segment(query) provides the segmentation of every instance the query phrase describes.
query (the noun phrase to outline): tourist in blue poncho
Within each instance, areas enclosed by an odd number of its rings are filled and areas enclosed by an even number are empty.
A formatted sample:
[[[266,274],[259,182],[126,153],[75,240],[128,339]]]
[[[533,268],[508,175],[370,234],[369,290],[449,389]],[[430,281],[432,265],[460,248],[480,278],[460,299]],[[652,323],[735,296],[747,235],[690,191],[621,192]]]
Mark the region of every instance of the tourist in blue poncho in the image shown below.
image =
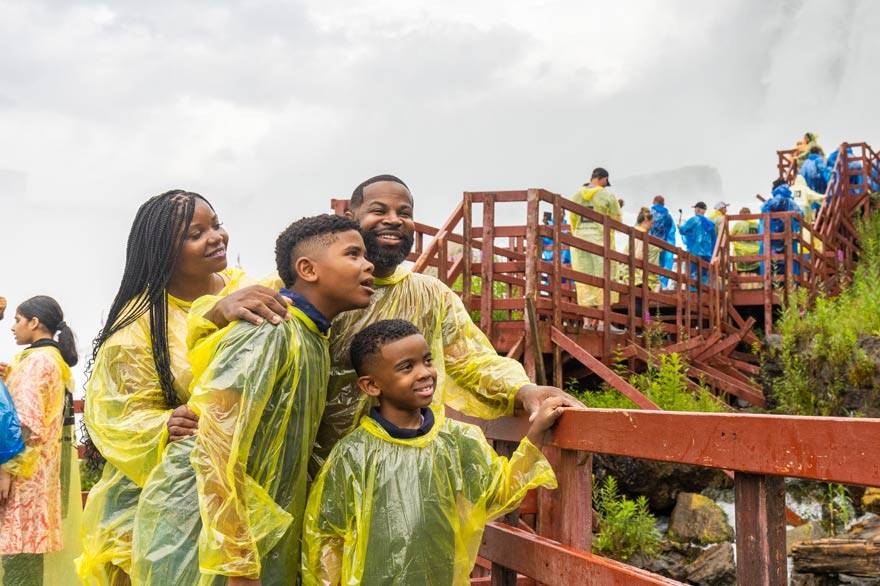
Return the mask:
[[[792,193],[784,179],[777,179],[773,184],[772,197],[762,205],[761,213],[788,212],[797,212],[801,217],[803,213],[794,201]],[[786,218],[772,218],[769,223],[769,232],[774,233],[782,233],[785,229]],[[771,239],[770,243],[772,253],[781,254],[785,252],[785,241],[780,239]],[[785,274],[785,260],[777,260],[772,262],[774,274]],[[799,218],[792,219],[791,232],[795,233],[800,231],[800,223]],[[763,234],[767,228],[762,219],[759,223],[759,233]],[[799,274],[799,264],[795,261],[793,265],[794,274]],[[792,252],[796,255],[798,251],[797,242],[793,242]],[[760,247],[760,254],[764,254],[764,244],[761,240]],[[764,263],[761,263],[761,275],[764,271]]]
[[[6,374],[4,365],[0,365],[0,466],[5,463],[24,450],[25,446],[21,434],[19,419],[12,399],[3,381]],[[0,297],[0,320],[3,319],[7,303],[5,297]]]
[[[676,227],[673,219],[669,211],[665,206],[665,198],[661,195],[655,196],[651,210],[653,217],[653,223],[649,233],[651,235],[665,241],[674,246],[676,243]],[[659,259],[659,263],[661,267],[668,270],[672,270],[674,259],[673,253],[665,250],[661,250]],[[660,278],[661,287],[666,288],[668,284],[668,278],[662,275]]]
[[[827,187],[826,170],[826,163],[819,147],[813,146],[802,164],[799,172],[805,179],[810,189],[819,193],[824,193]]]
[[[693,207],[695,215],[678,228],[683,238],[687,251],[693,255],[697,256],[706,261],[711,261],[716,239],[716,231],[715,224],[705,216],[707,205],[703,202],[699,202]],[[690,269],[691,279],[697,280],[697,263],[691,263]],[[704,284],[708,282],[708,272],[704,270],[701,279]]]
[[[864,182],[863,171],[864,167],[863,162],[859,159],[854,160],[849,160],[847,164],[849,185],[853,186],[852,191],[853,195],[858,195],[863,192],[861,186]],[[831,153],[828,158],[825,167],[824,172],[827,178],[825,184],[830,185],[837,174],[837,164],[841,148]],[[846,147],[846,153],[847,157],[853,157],[854,153],[852,147]],[[872,190],[876,190],[875,186]]]

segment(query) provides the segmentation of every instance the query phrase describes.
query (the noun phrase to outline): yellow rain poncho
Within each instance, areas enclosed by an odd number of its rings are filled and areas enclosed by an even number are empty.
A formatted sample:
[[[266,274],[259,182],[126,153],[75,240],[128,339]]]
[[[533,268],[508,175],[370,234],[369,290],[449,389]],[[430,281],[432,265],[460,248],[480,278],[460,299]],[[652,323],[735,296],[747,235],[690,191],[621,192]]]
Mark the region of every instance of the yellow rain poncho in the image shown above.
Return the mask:
[[[438,376],[433,402],[435,406],[447,405],[470,416],[490,419],[513,414],[517,390],[530,383],[522,365],[517,361],[498,355],[486,336],[473,322],[458,295],[436,278],[400,267],[389,278],[375,278],[375,293],[368,308],[343,313],[334,320],[331,332],[331,355],[332,367],[327,396],[327,404],[318,436],[312,473],[317,474],[317,468],[337,441],[354,429],[373,404],[356,386],[357,376],[351,365],[349,355],[352,339],[363,328],[384,319],[404,319],[414,324],[429,342]]]
[[[525,438],[509,460],[495,454],[479,428],[439,416],[429,433],[413,439],[394,439],[373,419],[365,416],[359,428],[336,445],[310,493],[303,535],[303,582],[305,586],[346,584],[390,585],[394,584],[467,585],[487,521],[516,508],[529,490],[540,486],[556,488],[556,479],[551,467],[540,450]]]
[[[643,279],[642,261],[644,252],[644,243],[640,238],[634,237],[634,258],[638,261],[635,265],[634,270],[634,285],[641,286]],[[651,266],[650,269],[656,271],[659,266],[661,250],[657,247],[652,245],[648,245],[648,261]],[[659,276],[655,273],[649,271],[648,278],[648,286],[650,290],[654,291],[659,289]],[[629,284],[629,266],[623,266],[620,279],[625,283]],[[640,226],[635,226],[635,230],[642,232],[648,231]]]
[[[617,199],[612,193],[601,187],[588,185],[583,187],[571,198],[573,202],[608,216],[617,221],[621,221],[621,210]],[[582,217],[578,214],[570,213],[569,218],[573,235],[600,246],[604,245],[604,233],[602,224]],[[604,261],[602,257],[577,248],[571,247],[572,269],[601,278],[604,271]],[[603,289],[580,282],[575,282],[578,305],[599,307],[604,306]],[[611,292],[611,303],[616,303],[619,295],[615,292]],[[611,250],[616,250],[613,232],[610,242]],[[614,263],[612,263],[612,273],[609,278],[614,276]]]
[[[267,323],[257,327],[237,321],[201,341],[191,353],[195,381],[189,405],[200,417],[198,436],[172,444],[145,486],[137,514],[133,551],[132,584],[163,586],[167,585],[226,584],[225,576],[260,577],[264,586],[296,583],[299,568],[301,527],[306,498],[308,461],[325,401],[330,366],[328,337],[299,308],[290,308],[293,318],[275,327]]]
[[[130,568],[132,527],[139,496],[146,479],[161,459],[168,440],[167,423],[171,413],[159,383],[151,348],[148,312],[130,325],[115,333],[99,350],[87,388],[84,419],[93,442],[106,460],[101,478],[90,491],[83,515],[82,538],[83,554],[77,561],[77,572],[85,585],[125,584],[128,580],[121,572],[128,573]],[[191,377],[187,348],[187,316],[192,305],[169,295],[167,328],[169,353],[175,389],[182,403],[186,403]],[[227,269],[221,274],[227,283],[219,295],[225,295],[251,283],[240,269]]]
[[[37,384],[51,383],[52,388],[40,389],[38,394],[47,401],[42,409],[43,421],[38,435],[43,443],[28,445],[25,451],[3,466],[13,475],[32,480],[37,480],[41,490],[49,490],[43,496],[29,490],[27,508],[36,504],[47,508],[50,512],[46,521],[57,523],[60,508],[60,533],[56,527],[47,527],[51,533],[50,538],[40,537],[41,542],[48,551],[43,555],[43,584],[77,584],[73,560],[80,551],[78,530],[80,526],[82,510],[78,460],[73,443],[73,408],[71,391],[75,385],[70,370],[56,347],[44,347],[25,349],[10,364],[10,381],[14,376],[13,371],[29,357],[41,359],[44,364],[36,369],[43,374],[43,381]],[[0,583],[26,583],[33,576],[23,576],[17,581],[5,575],[0,565]],[[30,525],[28,532],[15,531],[15,537],[26,539],[38,525]],[[56,472],[45,469],[48,457],[51,466],[60,465],[60,470]],[[30,428],[27,414],[23,414],[22,424]],[[56,482],[60,487],[58,494],[50,486]],[[59,423],[61,432],[57,438],[52,430],[56,430]],[[24,549],[34,551],[32,545],[22,544]],[[42,480],[36,478],[40,474]]]
[[[732,243],[733,253],[734,256],[753,256],[759,254],[760,243],[756,240],[752,241],[736,241]],[[752,220],[740,220],[733,223],[731,230],[731,235],[737,235],[758,234],[758,219]],[[742,262],[737,263],[737,270],[740,272],[758,272],[760,261]]]

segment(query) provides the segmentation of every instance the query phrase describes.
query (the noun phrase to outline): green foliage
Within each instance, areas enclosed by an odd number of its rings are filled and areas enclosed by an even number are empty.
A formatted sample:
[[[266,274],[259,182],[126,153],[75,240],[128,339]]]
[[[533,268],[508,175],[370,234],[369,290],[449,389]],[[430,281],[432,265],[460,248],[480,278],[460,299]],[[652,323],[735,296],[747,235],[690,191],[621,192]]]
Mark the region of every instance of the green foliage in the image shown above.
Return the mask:
[[[97,483],[101,476],[102,468],[96,468],[92,466],[85,460],[80,460],[79,464],[80,472],[80,482],[82,491],[89,491]]]
[[[874,363],[859,345],[859,337],[866,335],[880,335],[880,214],[875,214],[860,226],[861,257],[852,283],[836,297],[819,294],[813,306],[809,308],[806,292],[801,291],[790,301],[777,325],[782,343],[777,353],[766,358],[779,359],[784,373],[772,381],[773,391],[780,412],[807,415],[854,415],[844,406],[844,396],[848,388],[872,388],[875,371]]]
[[[593,551],[624,562],[637,553],[650,557],[654,556],[658,553],[661,537],[656,528],[656,521],[649,511],[647,500],[644,496],[640,496],[634,501],[618,493],[617,481],[610,475],[601,483],[593,481],[593,506],[599,516],[599,532],[593,543]]]
[[[845,486],[839,484],[829,483],[826,488],[823,501],[823,516],[822,523],[827,532],[832,535],[836,535],[844,532],[847,526],[854,517],[855,511],[852,501],[847,492]]]
[[[663,410],[674,411],[705,412],[723,412],[725,408],[711,393],[708,389],[701,385],[696,393],[688,387],[687,364],[677,352],[666,355],[660,355],[660,364],[658,368],[651,367],[642,373],[629,376],[630,383]],[[596,391],[580,391],[577,387],[577,382],[568,381],[567,390],[578,397],[587,407],[600,408],[631,409],[638,408],[633,402],[605,383]]]

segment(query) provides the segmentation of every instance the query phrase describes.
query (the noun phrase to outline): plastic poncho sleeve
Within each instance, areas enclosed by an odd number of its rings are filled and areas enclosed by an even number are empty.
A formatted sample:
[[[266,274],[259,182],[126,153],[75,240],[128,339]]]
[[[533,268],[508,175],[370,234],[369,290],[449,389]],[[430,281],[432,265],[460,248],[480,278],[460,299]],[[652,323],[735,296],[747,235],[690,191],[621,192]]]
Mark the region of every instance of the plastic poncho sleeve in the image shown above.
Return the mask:
[[[486,419],[491,419],[513,414],[516,396],[519,389],[531,383],[523,367],[519,362],[498,354],[484,333],[473,323],[460,298],[447,286],[443,292],[443,308],[442,337],[446,375],[454,381],[456,385],[447,385],[447,394],[444,398],[447,405],[470,415]]]
[[[52,420],[58,416],[49,402],[53,395],[53,389],[62,384],[60,377],[61,373],[51,358],[45,357],[40,353],[36,353],[15,365],[17,382],[13,399],[25,442],[25,449],[19,454],[2,465],[3,469],[11,475],[27,478],[33,475],[39,463],[40,453],[51,432],[50,427]]]
[[[333,453],[310,491],[303,526],[301,579],[304,586],[334,586],[340,584],[346,538],[355,538],[360,535],[356,527],[355,508],[364,505],[361,498],[364,494],[358,478],[347,465],[347,459],[335,457]],[[365,555],[367,539],[364,535],[359,544],[360,556]]]
[[[525,437],[509,459],[498,455],[491,447],[480,429],[473,426],[467,426],[469,436],[462,444],[462,462],[465,473],[465,479],[483,479],[476,481],[469,489],[471,502],[482,503],[481,508],[484,512],[484,517],[474,519],[474,523],[480,523],[484,525],[489,521],[515,509],[521,502],[529,490],[542,486],[549,489],[555,489],[557,485],[556,477],[549,463],[541,451]]]
[[[20,424],[14,403],[3,381],[0,381],[0,465],[4,464],[24,450],[25,446],[21,433]]]
[[[591,202],[593,198],[603,188],[592,186],[583,186],[578,192],[574,194],[571,199],[574,203],[590,208],[592,207]],[[569,221],[572,231],[576,231],[581,221],[581,215],[573,212],[569,212]]]
[[[229,270],[230,280],[223,292],[215,295],[205,295],[200,297],[193,302],[187,315],[187,348],[192,349],[201,340],[217,331],[218,326],[205,317],[216,304],[234,290],[239,290],[255,283],[239,269]],[[277,290],[283,285],[275,272],[261,280],[257,283]]]
[[[281,538],[291,521],[291,515],[276,504],[267,491],[246,473],[252,442],[279,373],[288,366],[297,350],[290,347],[288,329],[267,324],[258,327],[236,322],[208,337],[190,355],[193,373],[200,373],[189,404],[200,417],[199,429],[191,458],[196,477],[203,528],[199,536],[199,566],[202,573],[258,578],[261,570],[258,541],[266,550]]]
[[[167,424],[172,410],[167,408],[164,393],[159,385],[149,341],[143,330],[134,328],[116,333],[125,339],[116,344],[112,337],[100,350],[86,393],[86,405],[84,417],[92,440],[104,458],[140,487],[144,485],[150,473],[160,460],[168,439]]]

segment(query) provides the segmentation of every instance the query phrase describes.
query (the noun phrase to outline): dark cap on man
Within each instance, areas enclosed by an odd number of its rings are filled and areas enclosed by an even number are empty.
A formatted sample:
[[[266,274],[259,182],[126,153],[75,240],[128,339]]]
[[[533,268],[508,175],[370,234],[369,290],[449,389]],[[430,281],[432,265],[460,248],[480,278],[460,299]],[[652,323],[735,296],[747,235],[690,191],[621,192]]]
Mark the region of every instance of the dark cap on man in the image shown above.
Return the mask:
[[[609,178],[609,174],[607,170],[601,167],[598,167],[593,170],[591,175],[591,179],[607,179]],[[611,185],[609,180],[608,185]]]
[[[699,201],[693,206],[695,210],[696,209],[707,210],[707,205],[705,202]]]

